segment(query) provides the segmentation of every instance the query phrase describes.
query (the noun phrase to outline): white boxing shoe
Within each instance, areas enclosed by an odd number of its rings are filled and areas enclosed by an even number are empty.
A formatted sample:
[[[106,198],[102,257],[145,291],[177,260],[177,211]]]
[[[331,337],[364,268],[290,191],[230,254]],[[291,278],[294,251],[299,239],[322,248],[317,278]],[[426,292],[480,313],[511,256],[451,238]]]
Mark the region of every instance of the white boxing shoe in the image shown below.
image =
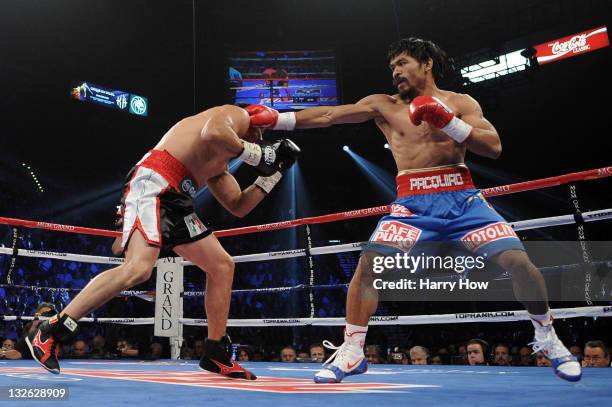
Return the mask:
[[[323,369],[316,373],[314,377],[314,382],[319,383],[340,383],[344,377],[364,373],[367,371],[368,365],[363,351],[363,347],[357,344],[353,344],[346,341],[340,346],[335,346],[330,342],[326,340],[323,343],[325,347],[336,350],[324,364]]]
[[[551,361],[552,367],[556,375],[561,378],[568,381],[575,382],[580,380],[582,374],[581,367],[577,360],[563,344],[557,336],[552,324],[545,326],[537,327],[535,331],[535,341],[529,344],[533,346],[533,353],[541,352]]]

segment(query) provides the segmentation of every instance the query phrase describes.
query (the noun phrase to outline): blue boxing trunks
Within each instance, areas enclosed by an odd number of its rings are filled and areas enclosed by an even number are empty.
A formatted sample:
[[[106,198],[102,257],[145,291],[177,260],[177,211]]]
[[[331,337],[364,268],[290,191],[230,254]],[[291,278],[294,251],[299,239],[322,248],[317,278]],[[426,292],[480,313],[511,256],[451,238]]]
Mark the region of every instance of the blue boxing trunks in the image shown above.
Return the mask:
[[[490,205],[474,185],[468,168],[464,164],[399,172],[397,179],[397,198],[391,206],[391,213],[381,219],[364,250],[388,256],[400,252],[409,252],[414,245],[422,242],[449,241],[458,243],[463,248],[476,255],[485,255],[489,258],[504,251],[512,249],[525,250],[512,228]]]

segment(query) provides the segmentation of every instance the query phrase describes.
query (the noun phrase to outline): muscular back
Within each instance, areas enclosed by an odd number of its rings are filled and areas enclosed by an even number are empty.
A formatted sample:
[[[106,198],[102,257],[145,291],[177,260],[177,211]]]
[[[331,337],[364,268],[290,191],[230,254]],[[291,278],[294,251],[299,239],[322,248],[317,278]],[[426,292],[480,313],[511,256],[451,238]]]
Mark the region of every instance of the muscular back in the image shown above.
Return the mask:
[[[248,129],[248,115],[241,108],[226,105],[212,108],[195,115],[186,118],[180,121],[169,130],[154,148],[158,150],[166,150],[185,165],[201,187],[206,184],[206,180],[223,173],[227,168],[228,162],[234,155],[209,140],[206,135],[215,131],[216,127],[224,124],[232,127],[239,135]]]
[[[387,95],[372,95],[369,102],[379,114],[374,120],[387,139],[399,171],[461,163],[464,162],[466,148],[449,138],[446,134],[424,122],[418,126],[413,125],[408,116],[409,104],[396,97],[391,97]],[[459,116],[454,100],[457,95],[452,92],[443,92],[440,98]]]

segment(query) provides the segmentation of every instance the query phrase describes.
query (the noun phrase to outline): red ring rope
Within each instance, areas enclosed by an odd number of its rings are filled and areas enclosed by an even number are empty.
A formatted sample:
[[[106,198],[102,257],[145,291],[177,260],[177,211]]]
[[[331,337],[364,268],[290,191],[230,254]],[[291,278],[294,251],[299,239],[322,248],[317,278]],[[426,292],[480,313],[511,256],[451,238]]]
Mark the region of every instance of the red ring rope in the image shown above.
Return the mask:
[[[285,229],[302,225],[311,224],[327,223],[342,220],[373,216],[388,213],[390,209],[389,205],[335,213],[286,221],[222,230],[213,233],[218,237],[225,237],[274,230]],[[492,197],[565,184],[571,182],[604,178],[612,176],[612,166],[610,166],[552,177],[488,188],[482,190],[483,196]],[[117,237],[121,236],[121,232],[91,228],[11,218],[0,217],[0,224],[4,224],[29,228],[41,229],[100,236]]]

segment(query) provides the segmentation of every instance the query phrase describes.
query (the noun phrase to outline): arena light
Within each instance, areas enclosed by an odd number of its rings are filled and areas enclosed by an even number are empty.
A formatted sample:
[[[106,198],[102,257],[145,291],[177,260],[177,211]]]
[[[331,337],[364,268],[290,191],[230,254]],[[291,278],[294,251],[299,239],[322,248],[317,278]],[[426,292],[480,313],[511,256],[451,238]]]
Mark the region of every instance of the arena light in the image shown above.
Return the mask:
[[[395,181],[395,176],[372,162],[350,150],[345,150],[354,161],[362,172],[380,195],[382,197],[387,200],[391,200],[395,199],[396,190]]]
[[[44,192],[44,188],[43,187],[31,166],[27,164],[24,162],[22,162],[22,167],[27,170],[28,173],[32,179],[35,185],[39,192]]]
[[[384,146],[385,149],[390,149],[390,145],[387,143],[385,143]]]
[[[342,147],[343,151],[347,152],[351,149],[346,145]]]
[[[460,69],[460,72],[463,78],[472,83],[480,82],[497,78],[503,76],[526,70],[530,65],[529,59],[522,55],[523,50],[519,50],[500,55],[492,59],[477,63]]]

